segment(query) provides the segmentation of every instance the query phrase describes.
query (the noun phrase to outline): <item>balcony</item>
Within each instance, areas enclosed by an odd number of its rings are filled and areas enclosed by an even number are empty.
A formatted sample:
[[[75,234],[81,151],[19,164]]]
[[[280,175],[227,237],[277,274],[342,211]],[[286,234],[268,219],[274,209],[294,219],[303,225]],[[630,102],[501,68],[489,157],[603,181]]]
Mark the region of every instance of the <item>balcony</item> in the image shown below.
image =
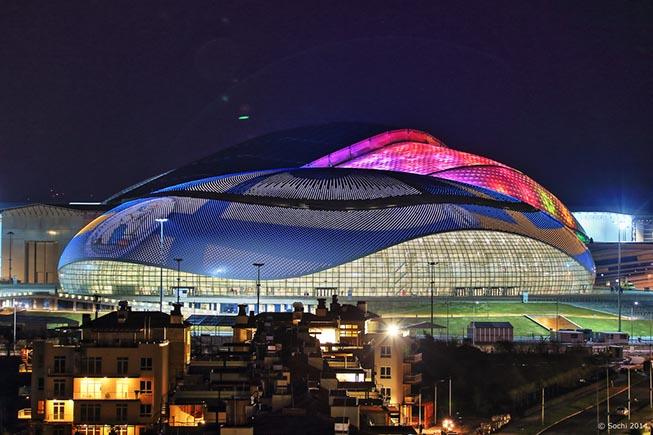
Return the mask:
[[[419,403],[419,396],[416,394],[411,394],[409,395],[405,395],[404,398],[404,404],[409,405],[415,405]]]
[[[422,353],[416,353],[414,354],[405,356],[404,361],[404,363],[414,364],[417,363],[422,362]]]
[[[144,394],[139,391],[134,391],[128,392],[123,391],[119,392],[76,392],[72,395],[74,400],[139,400],[142,394]]]
[[[66,367],[62,369],[56,369],[51,367],[47,369],[47,375],[50,376],[71,376],[73,375],[73,371],[72,367]]]
[[[405,375],[404,378],[404,384],[418,384],[422,382],[422,375],[423,374],[419,373],[417,374]]]

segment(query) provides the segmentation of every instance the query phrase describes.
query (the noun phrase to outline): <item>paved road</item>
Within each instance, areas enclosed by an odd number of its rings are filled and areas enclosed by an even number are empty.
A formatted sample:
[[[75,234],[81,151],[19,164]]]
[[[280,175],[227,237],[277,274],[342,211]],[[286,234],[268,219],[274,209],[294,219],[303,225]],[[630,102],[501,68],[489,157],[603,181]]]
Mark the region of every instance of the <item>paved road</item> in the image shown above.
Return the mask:
[[[612,428],[610,434],[629,434],[629,428],[635,428],[653,417],[653,411],[649,407],[649,394],[648,379],[637,378],[637,384],[634,383],[631,389],[632,403],[631,407],[633,415],[630,422],[627,417],[611,415],[610,422]],[[606,403],[599,403],[599,416],[597,425],[597,410],[595,406],[563,422],[544,432],[547,435],[592,434],[607,434]],[[610,399],[610,408],[613,412],[617,407],[627,407],[627,391]],[[599,400],[605,400],[605,389],[600,392]]]

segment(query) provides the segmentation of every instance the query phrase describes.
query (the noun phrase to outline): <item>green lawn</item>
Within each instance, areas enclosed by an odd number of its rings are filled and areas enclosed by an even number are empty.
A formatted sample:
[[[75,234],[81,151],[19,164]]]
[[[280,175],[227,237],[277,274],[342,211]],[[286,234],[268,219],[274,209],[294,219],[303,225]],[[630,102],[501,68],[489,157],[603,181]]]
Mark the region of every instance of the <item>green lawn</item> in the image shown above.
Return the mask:
[[[511,317],[500,318],[494,317],[489,320],[499,321],[508,321],[513,325],[514,331],[514,335],[519,336],[548,336],[549,334],[547,330],[539,325],[523,316],[515,316]],[[461,316],[459,317],[449,317],[449,329],[450,335],[455,335],[459,336],[466,333],[467,327],[471,321],[486,321],[487,317]],[[446,326],[447,322],[446,317],[436,316],[433,322],[439,325]],[[446,334],[445,329],[438,329],[435,334]],[[423,321],[425,319],[419,319]]]
[[[527,303],[513,302],[460,302],[456,301],[449,304],[449,329],[451,335],[461,335],[471,321],[508,321],[514,326],[514,336],[548,336],[548,331],[525,317],[525,315],[554,315],[558,313],[584,328],[605,331],[613,331],[617,329],[617,319],[615,315],[565,304],[531,302]],[[430,316],[430,303],[394,303],[376,302],[369,305],[371,310],[386,317],[402,317],[407,321],[413,317],[418,321]],[[446,326],[446,304],[439,302],[434,305],[435,323]],[[649,336],[650,322],[641,320],[633,323],[634,336],[643,335]],[[624,317],[621,328],[626,332],[630,332],[630,322]]]
[[[588,328],[597,331],[616,331],[618,328],[618,319],[616,315],[608,318],[605,315],[606,318],[586,318],[569,317],[569,319],[579,324],[584,328]],[[632,322],[625,317],[622,317],[622,331],[626,332],[630,334],[632,329],[632,336],[634,337],[651,335],[651,327],[653,326],[649,320],[636,320]]]
[[[560,303],[556,309],[556,303],[546,303],[532,302],[528,303],[512,302],[485,302],[481,301],[477,304],[473,302],[456,302],[449,303],[449,315],[454,316],[459,315],[476,316],[515,315],[531,314],[536,315],[555,315],[557,309],[559,314],[568,316],[573,315],[583,316],[588,315],[603,314],[590,309],[577,307]],[[370,310],[383,315],[409,316],[414,315],[425,316],[430,314],[430,304],[426,301],[421,303],[398,303],[376,302],[370,303]],[[438,300],[433,307],[437,315],[446,313],[446,305]]]

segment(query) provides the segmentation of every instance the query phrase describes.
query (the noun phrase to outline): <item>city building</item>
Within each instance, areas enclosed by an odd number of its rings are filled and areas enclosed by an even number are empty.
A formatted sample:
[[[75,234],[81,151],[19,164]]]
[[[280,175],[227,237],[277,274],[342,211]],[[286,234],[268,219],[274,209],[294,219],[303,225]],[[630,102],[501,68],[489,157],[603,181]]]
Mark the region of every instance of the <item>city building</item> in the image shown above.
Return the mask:
[[[380,325],[376,325],[376,331],[367,334],[366,339],[373,353],[374,369],[374,376],[373,380],[388,406],[393,423],[414,426],[423,425],[428,428],[433,420],[434,410],[433,397],[430,392],[420,397],[421,386],[423,382],[422,374],[418,367],[422,361],[422,354],[416,351],[416,340],[408,335],[408,331],[380,322]]]
[[[573,212],[574,216],[581,224],[591,241],[588,245],[596,266],[596,286],[616,290],[621,280],[621,289],[651,290],[653,286],[653,216],[645,214],[637,215],[607,212]]]
[[[471,341],[474,344],[491,344],[499,342],[513,342],[513,325],[509,322],[499,322],[477,321],[471,321],[467,329],[467,339]]]
[[[100,213],[96,207],[68,205],[28,204],[0,204],[0,283],[54,284],[58,282],[57,266],[61,253],[66,245],[80,229],[97,217]]]
[[[235,297],[253,299],[260,288],[264,311],[271,311],[278,298],[322,298],[337,293],[347,298],[428,296],[431,285],[440,296],[514,296],[524,294],[584,293],[592,290],[595,270],[583,229],[557,198],[526,175],[497,161],[451,149],[427,133],[407,129],[384,132],[342,148],[341,143],[326,143],[307,150],[280,140],[287,148],[275,147],[272,138],[243,144],[130,189],[111,199],[113,203],[124,201],[83,228],[68,245],[59,262],[59,276],[65,292],[157,298],[162,288],[169,301],[178,293],[198,307],[223,311],[223,304],[232,309]],[[236,160],[244,155],[258,155],[246,169],[247,159]],[[217,162],[221,156],[225,159],[211,172],[209,162]]]
[[[190,358],[190,326],[183,320],[179,305],[170,313],[132,311],[126,302],[121,302],[120,309],[93,320],[87,314],[80,328],[81,334],[79,341],[61,342],[38,340],[34,342],[32,361],[32,425],[34,433],[46,435],[80,434],[89,435],[137,435],[162,426],[168,419],[167,404],[168,394],[185,374]]]

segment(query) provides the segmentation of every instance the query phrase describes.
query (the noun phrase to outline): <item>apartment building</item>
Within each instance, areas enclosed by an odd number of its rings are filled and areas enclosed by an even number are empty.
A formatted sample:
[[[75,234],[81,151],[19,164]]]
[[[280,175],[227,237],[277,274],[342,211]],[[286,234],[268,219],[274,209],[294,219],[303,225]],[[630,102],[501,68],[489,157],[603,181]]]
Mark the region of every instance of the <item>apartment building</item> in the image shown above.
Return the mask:
[[[420,397],[420,391],[423,380],[419,366],[422,360],[422,354],[415,351],[416,341],[408,335],[408,331],[399,330],[388,326],[381,322],[375,322],[371,329],[376,332],[369,332],[366,338],[373,353],[373,381],[376,385],[388,408],[395,424],[414,425],[420,425],[420,416],[423,425],[432,420],[433,412],[433,400],[431,394],[425,394]]]
[[[118,310],[93,320],[87,317],[82,321],[80,340],[68,343],[45,341],[34,342],[32,382],[32,430],[34,434],[53,435],[76,434],[85,435],[138,435],[148,433],[167,423],[168,416],[166,398],[178,379],[183,376],[190,359],[190,327],[183,319],[179,305],[175,305],[171,314],[133,311],[124,300]]]

